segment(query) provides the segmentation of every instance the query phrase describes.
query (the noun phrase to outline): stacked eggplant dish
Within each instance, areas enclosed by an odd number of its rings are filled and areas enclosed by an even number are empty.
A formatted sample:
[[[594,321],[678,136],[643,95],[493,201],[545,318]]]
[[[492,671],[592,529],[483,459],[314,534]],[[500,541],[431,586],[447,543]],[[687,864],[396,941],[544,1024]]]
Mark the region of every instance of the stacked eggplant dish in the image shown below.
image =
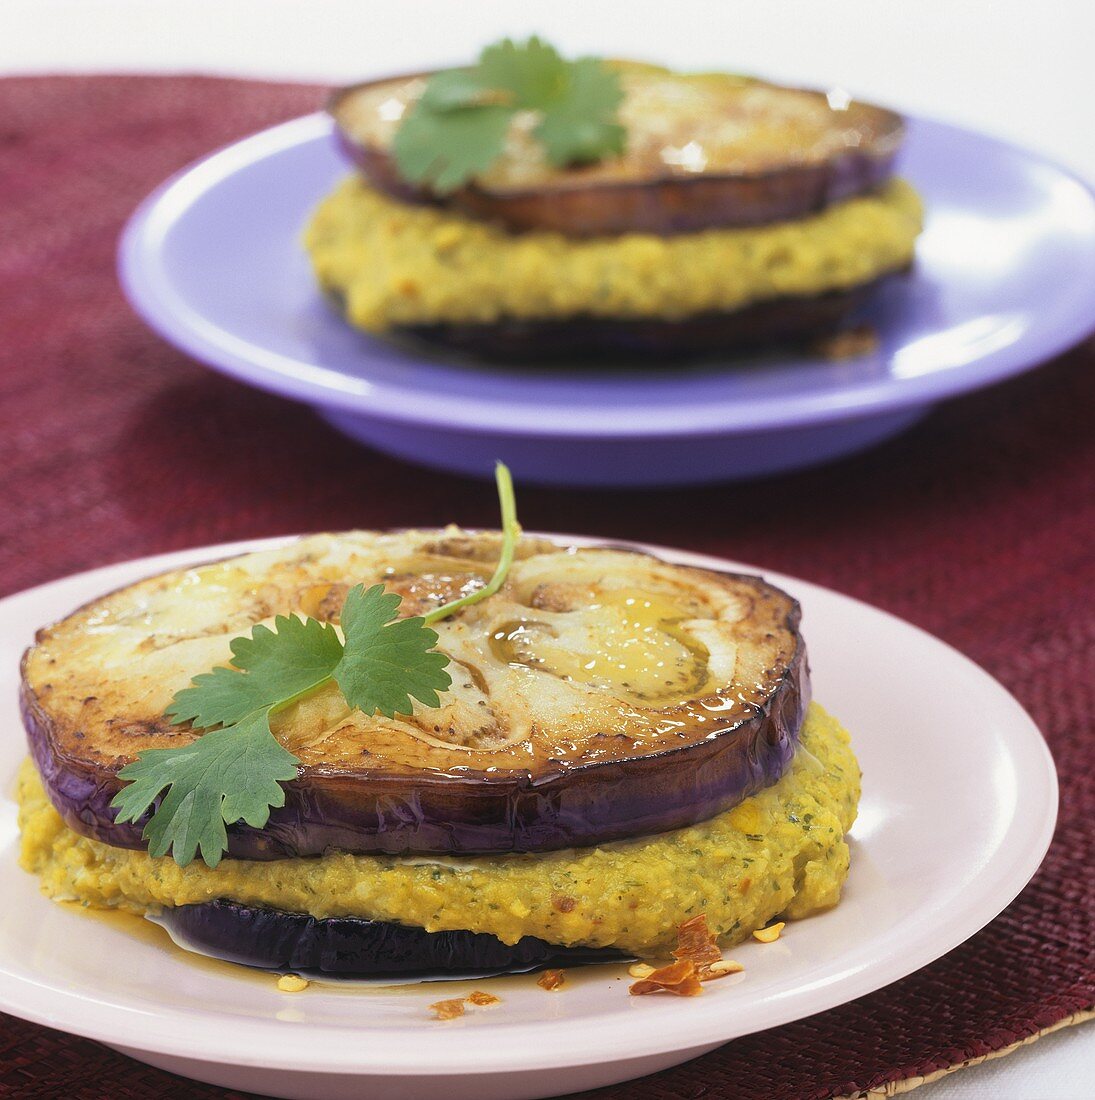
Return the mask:
[[[22,700],[31,753],[20,777],[22,861],[54,899],[144,914],[167,926],[184,946],[253,966],[379,977],[495,972],[624,957],[665,957],[685,924],[701,916],[720,944],[736,943],[775,918],[801,917],[836,904],[849,867],[845,834],[856,814],[860,775],[845,730],[810,699],[807,662],[795,600],[760,579],[681,566],[624,548],[566,546],[519,535],[511,511],[502,534],[446,530],[318,535],[282,547],[150,578],[97,600],[43,631],[24,658]]]
[[[908,184],[892,176],[904,129],[899,115],[836,92],[825,94],[727,74],[682,74],[636,63],[564,59],[534,38],[487,48],[474,67],[367,83],[336,93],[331,106],[339,139],[358,169],[318,206],[304,236],[319,285],[351,324],[374,334],[417,338],[487,356],[530,357],[561,354],[705,352],[798,340],[831,332],[884,280],[910,268],[921,223],[920,200]]]

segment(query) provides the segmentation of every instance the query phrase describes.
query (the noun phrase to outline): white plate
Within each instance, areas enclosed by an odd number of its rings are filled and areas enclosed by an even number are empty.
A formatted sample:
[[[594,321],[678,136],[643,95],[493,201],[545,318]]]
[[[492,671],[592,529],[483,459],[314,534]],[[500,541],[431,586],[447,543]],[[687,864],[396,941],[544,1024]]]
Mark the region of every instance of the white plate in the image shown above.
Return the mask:
[[[453,986],[432,984],[390,989],[335,989],[320,984],[298,994],[279,993],[270,977],[221,964],[195,962],[164,942],[53,904],[16,864],[17,824],[10,782],[25,752],[16,703],[18,657],[36,626],[65,615],[81,602],[155,572],[285,540],[265,540],[160,556],[85,573],[0,601],[0,670],[5,737],[0,744],[0,775],[7,793],[0,806],[0,1008],[21,1017],[104,1042],[143,1061],[208,1082],[286,1097],[384,1096],[388,1100],[444,1094],[449,1100],[547,1096],[621,1081],[684,1061],[737,1036],[796,1020],[875,990],[932,961],[976,932],[1007,905],[1034,873],[1048,846],[1056,818],[1057,778],[1046,746],[1030,718],[1004,689],[965,657],[919,630],[876,609],[802,581],[766,574],[801,600],[817,698],[849,726],[865,777],[860,817],[854,828],[852,870],[842,904],[824,915],[790,925],[779,943],[735,948],[745,973],[707,987],[700,999],[630,998],[622,965],[571,971],[566,988],[548,994],[529,975],[477,982],[501,994],[502,1003],[445,1023],[432,1018],[427,1005],[454,994]],[[747,568],[687,553],[660,550],[666,558],[693,564]]]

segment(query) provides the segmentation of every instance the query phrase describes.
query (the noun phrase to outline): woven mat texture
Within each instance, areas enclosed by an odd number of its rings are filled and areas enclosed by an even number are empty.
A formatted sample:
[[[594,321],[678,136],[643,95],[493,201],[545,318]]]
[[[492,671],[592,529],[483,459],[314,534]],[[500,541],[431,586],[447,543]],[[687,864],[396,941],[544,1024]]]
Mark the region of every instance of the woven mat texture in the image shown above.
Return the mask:
[[[968,654],[1017,695],[1049,739],[1063,780],[1060,824],[1046,863],[1020,897],[993,924],[933,965],[882,991],[813,1018],[739,1040],[690,1064],[594,1094],[604,1100],[709,1097],[821,1100],[946,1067],[997,1050],[1095,1005],[1095,852],[1095,754],[1092,737],[1095,691],[1095,346],[1089,344],[1022,378],[945,405],[904,436],[867,454],[817,470],[746,485],[691,491],[617,493],[521,490],[521,512],[528,527],[665,543],[754,562],[836,588],[910,620]],[[122,222],[152,186],[199,155],[252,130],[316,108],[321,89],[190,77],[48,77],[0,82],[0,595],[108,562],[224,540],[334,528],[496,522],[493,487],[410,467],[346,442],[302,408],[220,378],[170,348],[138,322],[121,297],[114,277],[114,249]],[[92,1042],[0,1017],[0,1095],[26,1097],[200,1098],[231,1095],[142,1066]]]

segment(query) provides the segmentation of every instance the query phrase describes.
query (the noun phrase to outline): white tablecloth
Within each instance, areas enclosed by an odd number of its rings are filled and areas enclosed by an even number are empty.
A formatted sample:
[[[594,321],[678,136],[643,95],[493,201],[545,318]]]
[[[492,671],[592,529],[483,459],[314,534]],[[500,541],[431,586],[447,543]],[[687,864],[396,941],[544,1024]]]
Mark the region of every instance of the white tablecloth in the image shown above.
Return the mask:
[[[854,94],[981,129],[1042,152],[1095,182],[1095,0],[748,0],[417,0],[38,0],[0,0],[0,74],[35,72],[205,72],[334,83],[464,61],[489,40],[538,32],[566,50],[648,58],[684,67],[754,72],[800,84],[846,88]],[[1095,1095],[1095,1027],[1089,1024],[1056,1033],[1018,1052],[924,1086],[916,1094],[928,1100],[1088,1100]]]

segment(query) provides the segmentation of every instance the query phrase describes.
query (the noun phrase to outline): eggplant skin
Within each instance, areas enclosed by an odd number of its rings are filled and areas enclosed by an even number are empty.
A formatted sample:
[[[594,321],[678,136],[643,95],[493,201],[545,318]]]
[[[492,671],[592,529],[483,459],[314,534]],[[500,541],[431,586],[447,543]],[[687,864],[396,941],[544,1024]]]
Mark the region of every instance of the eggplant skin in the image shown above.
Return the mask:
[[[261,968],[313,972],[350,977],[404,977],[527,970],[553,965],[568,965],[621,959],[628,956],[612,948],[561,947],[528,935],[509,946],[491,934],[466,931],[429,932],[424,929],[387,922],[344,917],[320,919],[310,916],[218,899],[207,903],[166,908],[157,919],[185,947],[231,962]]]

